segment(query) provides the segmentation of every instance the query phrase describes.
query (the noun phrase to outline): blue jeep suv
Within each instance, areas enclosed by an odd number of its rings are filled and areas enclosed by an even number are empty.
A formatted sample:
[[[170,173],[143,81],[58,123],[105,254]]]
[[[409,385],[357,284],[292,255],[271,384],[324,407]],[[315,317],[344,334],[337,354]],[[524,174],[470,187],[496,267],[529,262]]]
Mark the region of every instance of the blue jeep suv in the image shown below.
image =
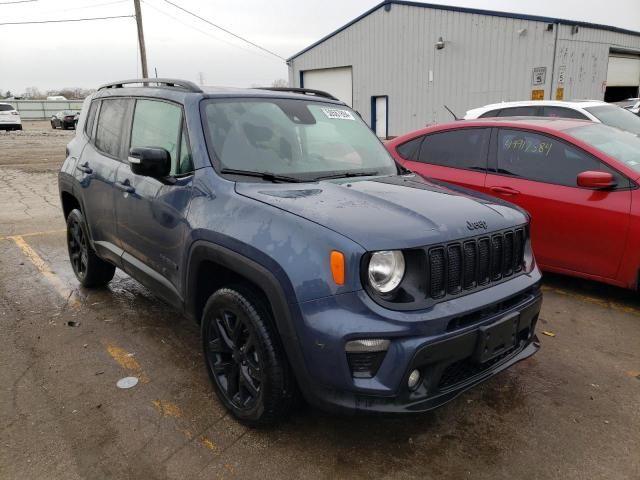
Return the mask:
[[[535,353],[539,347],[534,331],[541,304],[540,275],[531,251],[527,213],[496,199],[473,196],[461,190],[427,181],[397,165],[358,113],[325,92],[299,89],[202,89],[191,82],[168,79],[142,79],[108,84],[86,99],[75,136],[70,143],[58,178],[71,265],[82,287],[100,287],[110,282],[117,266],[181,313],[200,323],[205,364],[220,401],[241,421],[253,424],[273,423],[287,414],[298,391],[313,405],[339,411],[416,412],[436,408],[465,390]]]

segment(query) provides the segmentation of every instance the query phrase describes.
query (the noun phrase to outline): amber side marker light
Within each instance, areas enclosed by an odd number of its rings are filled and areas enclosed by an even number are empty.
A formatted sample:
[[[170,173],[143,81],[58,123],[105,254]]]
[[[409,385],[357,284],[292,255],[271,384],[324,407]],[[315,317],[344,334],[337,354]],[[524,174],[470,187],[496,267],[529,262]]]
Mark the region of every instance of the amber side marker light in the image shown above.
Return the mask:
[[[341,251],[331,250],[330,260],[331,268],[334,282],[338,285],[344,285],[345,277],[345,266],[344,255]]]

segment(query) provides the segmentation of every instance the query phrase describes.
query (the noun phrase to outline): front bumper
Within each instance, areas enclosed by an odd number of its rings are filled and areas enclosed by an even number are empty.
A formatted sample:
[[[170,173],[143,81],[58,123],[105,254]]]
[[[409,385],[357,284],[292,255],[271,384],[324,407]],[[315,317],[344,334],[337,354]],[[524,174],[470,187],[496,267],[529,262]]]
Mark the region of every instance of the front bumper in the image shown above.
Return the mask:
[[[540,348],[534,332],[542,300],[539,285],[540,275],[537,269],[532,274],[524,275],[496,287],[438,304],[427,312],[394,312],[393,318],[383,318],[381,309],[376,310],[365,292],[355,292],[302,304],[303,330],[298,332],[302,345],[308,379],[301,387],[307,400],[318,407],[335,411],[412,412],[431,410],[451,400],[461,393],[535,353]],[[354,377],[344,350],[345,342],[355,338],[388,338],[391,344],[374,376],[370,378]],[[489,359],[478,356],[479,345],[486,340],[485,330],[503,319],[514,319],[514,345],[506,345]],[[421,372],[419,385],[411,390],[407,385],[408,375],[416,368]]]

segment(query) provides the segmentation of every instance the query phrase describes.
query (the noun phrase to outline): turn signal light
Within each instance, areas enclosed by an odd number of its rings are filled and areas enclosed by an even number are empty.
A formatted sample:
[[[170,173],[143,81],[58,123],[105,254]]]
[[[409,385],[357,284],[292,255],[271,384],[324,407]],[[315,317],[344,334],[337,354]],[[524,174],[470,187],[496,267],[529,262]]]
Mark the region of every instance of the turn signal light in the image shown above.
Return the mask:
[[[330,264],[334,282],[338,285],[344,285],[345,279],[345,264],[344,255],[341,251],[332,250],[330,256]]]

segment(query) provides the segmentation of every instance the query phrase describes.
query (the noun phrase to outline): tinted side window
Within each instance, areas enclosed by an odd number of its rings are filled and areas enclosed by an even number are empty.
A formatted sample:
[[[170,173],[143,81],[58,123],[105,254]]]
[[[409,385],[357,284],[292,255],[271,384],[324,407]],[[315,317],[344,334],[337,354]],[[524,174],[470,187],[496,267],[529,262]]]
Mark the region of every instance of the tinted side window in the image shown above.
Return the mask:
[[[421,146],[418,161],[438,165],[456,168],[479,170],[486,170],[487,148],[491,129],[481,128],[468,128],[431,134],[426,136]]]
[[[97,107],[99,102],[93,101],[90,105],[87,115],[87,119],[85,123],[85,133],[92,139],[93,128],[93,124],[94,124]]]
[[[187,128],[183,126],[181,137],[180,147],[179,154],[179,162],[177,174],[182,174],[182,175],[190,173],[194,170],[191,150],[186,129]]]
[[[543,182],[575,187],[578,173],[589,170],[601,170],[603,166],[600,161],[584,152],[560,140],[547,136],[525,131],[501,129],[498,135],[497,157],[499,173],[507,174],[526,179]]]
[[[158,147],[163,148],[169,152],[171,159],[171,175],[175,175],[179,171],[177,153],[181,132],[182,110],[178,105],[161,101],[149,100],[137,100],[134,113],[131,137],[130,148],[141,147]]]
[[[405,160],[417,161],[419,148],[424,136],[420,136],[402,144],[397,147],[396,148],[397,153]]]
[[[538,116],[538,106],[523,106],[517,107],[505,108],[501,110],[497,116],[501,117],[522,116]]]
[[[495,109],[497,110],[492,110],[485,113],[479,116],[479,118],[498,117],[501,111],[500,109]]]
[[[120,157],[122,149],[123,126],[127,117],[127,112],[128,100],[124,99],[106,99],[102,100],[95,137],[95,144],[98,149],[105,153],[116,157]]]
[[[588,118],[584,115],[578,111],[569,108],[553,106],[544,106],[543,109],[543,116],[548,117],[570,118],[577,119],[587,120]]]

